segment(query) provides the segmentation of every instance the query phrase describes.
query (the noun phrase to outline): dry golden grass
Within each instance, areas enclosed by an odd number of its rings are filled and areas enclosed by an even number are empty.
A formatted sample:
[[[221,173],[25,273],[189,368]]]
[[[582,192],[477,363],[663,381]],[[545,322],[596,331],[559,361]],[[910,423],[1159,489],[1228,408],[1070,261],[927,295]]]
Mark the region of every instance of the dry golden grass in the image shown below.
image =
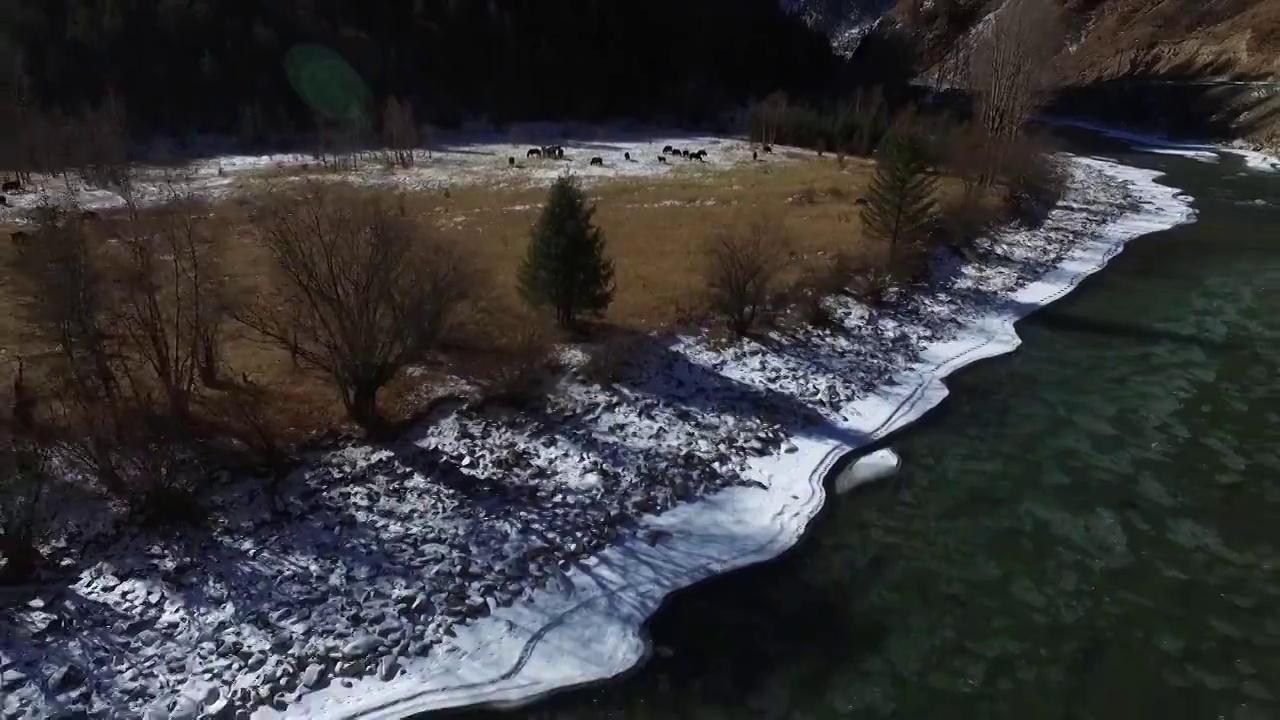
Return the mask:
[[[784,227],[794,259],[789,275],[797,277],[808,260],[841,252],[854,257],[877,255],[881,250],[864,242],[855,199],[863,193],[874,167],[868,160],[848,159],[841,170],[833,158],[750,164],[715,173],[681,171],[662,178],[614,180],[586,188],[597,207],[596,223],[602,228],[616,266],[617,296],[605,319],[609,325],[631,332],[647,332],[675,326],[703,301],[704,243],[716,232],[757,217],[772,217]],[[458,244],[474,262],[482,291],[476,311],[464,321],[474,325],[467,334],[471,353],[455,362],[471,370],[498,362],[483,348],[484,338],[511,333],[531,321],[520,313],[515,276],[547,189],[470,186],[454,189],[446,199],[440,192],[408,193],[404,199],[405,212],[435,226],[440,234]],[[225,353],[228,379],[236,383],[246,379],[267,390],[284,426],[322,428],[340,420],[342,414],[326,378],[295,366],[287,353],[254,337],[235,323],[228,324]],[[240,200],[229,200],[214,209],[226,232],[224,266],[232,297],[253,297],[272,287],[271,263],[264,247],[254,236]],[[0,358],[47,353],[27,327],[7,261],[14,248],[6,240],[0,254],[0,330]],[[385,394],[387,409],[399,414],[412,411],[399,402],[436,378],[427,373],[400,380]],[[110,217],[97,222],[109,227]]]
[[[774,217],[783,225],[797,258],[842,250],[856,254],[865,251],[855,200],[862,193],[873,169],[868,161],[849,161],[842,172],[831,159],[748,165],[713,174],[678,174],[663,179],[619,180],[586,188],[597,207],[596,222],[602,229],[616,267],[617,294],[606,318],[610,323],[637,330],[654,330],[669,327],[700,301],[703,284],[703,250],[706,240],[718,231],[758,216]],[[483,276],[492,280],[493,301],[517,306],[514,278],[525,251],[530,229],[537,218],[546,189],[496,190],[476,187],[456,189],[447,200],[437,195],[410,198],[410,212],[427,217],[474,258]],[[814,202],[799,202],[794,199],[812,189]]]

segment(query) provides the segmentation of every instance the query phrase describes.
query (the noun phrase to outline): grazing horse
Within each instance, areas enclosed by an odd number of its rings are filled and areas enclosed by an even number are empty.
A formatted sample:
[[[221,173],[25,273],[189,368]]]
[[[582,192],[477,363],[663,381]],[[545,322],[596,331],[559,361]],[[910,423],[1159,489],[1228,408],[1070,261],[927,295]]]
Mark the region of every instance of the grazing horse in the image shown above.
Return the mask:
[[[541,158],[543,155],[542,150],[536,148],[532,148],[527,151],[526,157],[529,158],[537,157]]]
[[[697,159],[701,161],[705,161],[705,159],[708,154],[705,149],[702,149],[693,154]]]
[[[752,155],[753,160],[758,160],[758,152],[753,150]]]
[[[629,151],[628,152],[624,152],[624,159],[627,161],[631,161],[631,157]]]
[[[669,145],[663,146],[662,153],[665,154],[670,154],[674,152],[673,146]]]
[[[656,160],[660,163],[666,163],[666,157],[662,155],[658,155]]]
[[[771,145],[766,144],[762,146],[763,152],[768,153],[772,153],[773,151]]]
[[[680,154],[683,158],[688,159],[690,158],[691,154],[688,150],[682,150],[681,149]]]
[[[592,166],[603,166],[603,158],[598,156],[591,158],[589,164]]]
[[[22,187],[20,181],[16,180],[11,181],[6,181],[0,184],[0,192],[9,193],[15,193],[20,192]]]
[[[509,166],[514,167],[515,165],[515,159],[514,157],[510,157],[509,156],[508,161]]]
[[[563,159],[564,151],[562,146],[556,145],[552,145],[543,147],[543,152],[546,157],[557,159]]]

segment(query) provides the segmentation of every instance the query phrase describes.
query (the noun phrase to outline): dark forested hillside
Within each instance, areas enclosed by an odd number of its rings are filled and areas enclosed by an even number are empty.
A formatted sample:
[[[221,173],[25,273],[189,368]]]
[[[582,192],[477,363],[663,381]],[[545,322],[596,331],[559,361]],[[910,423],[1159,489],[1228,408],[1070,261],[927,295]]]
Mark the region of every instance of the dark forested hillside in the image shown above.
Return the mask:
[[[393,94],[410,99],[419,117],[446,124],[467,115],[484,115],[493,119],[675,115],[694,118],[723,108],[725,103],[783,88],[804,94],[830,79],[836,64],[825,39],[782,10],[776,0],[74,0],[0,0],[0,101],[73,110],[98,102],[108,90],[124,101],[134,132],[229,132],[250,127],[302,129],[310,125],[310,111],[291,88],[284,68],[287,52],[301,44],[317,44],[338,52],[359,72],[375,100]]]

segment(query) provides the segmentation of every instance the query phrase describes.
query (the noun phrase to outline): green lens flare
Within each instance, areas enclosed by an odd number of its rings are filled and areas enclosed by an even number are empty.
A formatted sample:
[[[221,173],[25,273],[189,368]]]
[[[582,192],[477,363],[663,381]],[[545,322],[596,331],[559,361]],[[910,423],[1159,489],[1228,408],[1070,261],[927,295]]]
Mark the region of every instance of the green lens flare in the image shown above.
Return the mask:
[[[289,51],[285,59],[285,68],[291,85],[314,111],[328,119],[343,122],[357,121],[367,119],[371,104],[371,94],[365,82],[343,57],[331,49],[319,45],[308,44],[296,46]]]

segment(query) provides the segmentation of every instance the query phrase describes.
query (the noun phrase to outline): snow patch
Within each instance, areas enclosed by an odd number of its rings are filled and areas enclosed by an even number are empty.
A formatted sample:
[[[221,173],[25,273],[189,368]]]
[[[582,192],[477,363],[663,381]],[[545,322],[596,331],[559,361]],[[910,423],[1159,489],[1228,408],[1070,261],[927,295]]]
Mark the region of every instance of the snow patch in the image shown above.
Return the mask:
[[[1280,158],[1259,151],[1236,145],[1222,145],[1176,141],[1162,136],[1128,131],[1085,121],[1062,118],[1049,119],[1050,124],[1084,129],[1133,144],[1135,150],[1149,153],[1185,157],[1206,162],[1218,162],[1222,153],[1238,155],[1251,170],[1262,172],[1280,172]]]

